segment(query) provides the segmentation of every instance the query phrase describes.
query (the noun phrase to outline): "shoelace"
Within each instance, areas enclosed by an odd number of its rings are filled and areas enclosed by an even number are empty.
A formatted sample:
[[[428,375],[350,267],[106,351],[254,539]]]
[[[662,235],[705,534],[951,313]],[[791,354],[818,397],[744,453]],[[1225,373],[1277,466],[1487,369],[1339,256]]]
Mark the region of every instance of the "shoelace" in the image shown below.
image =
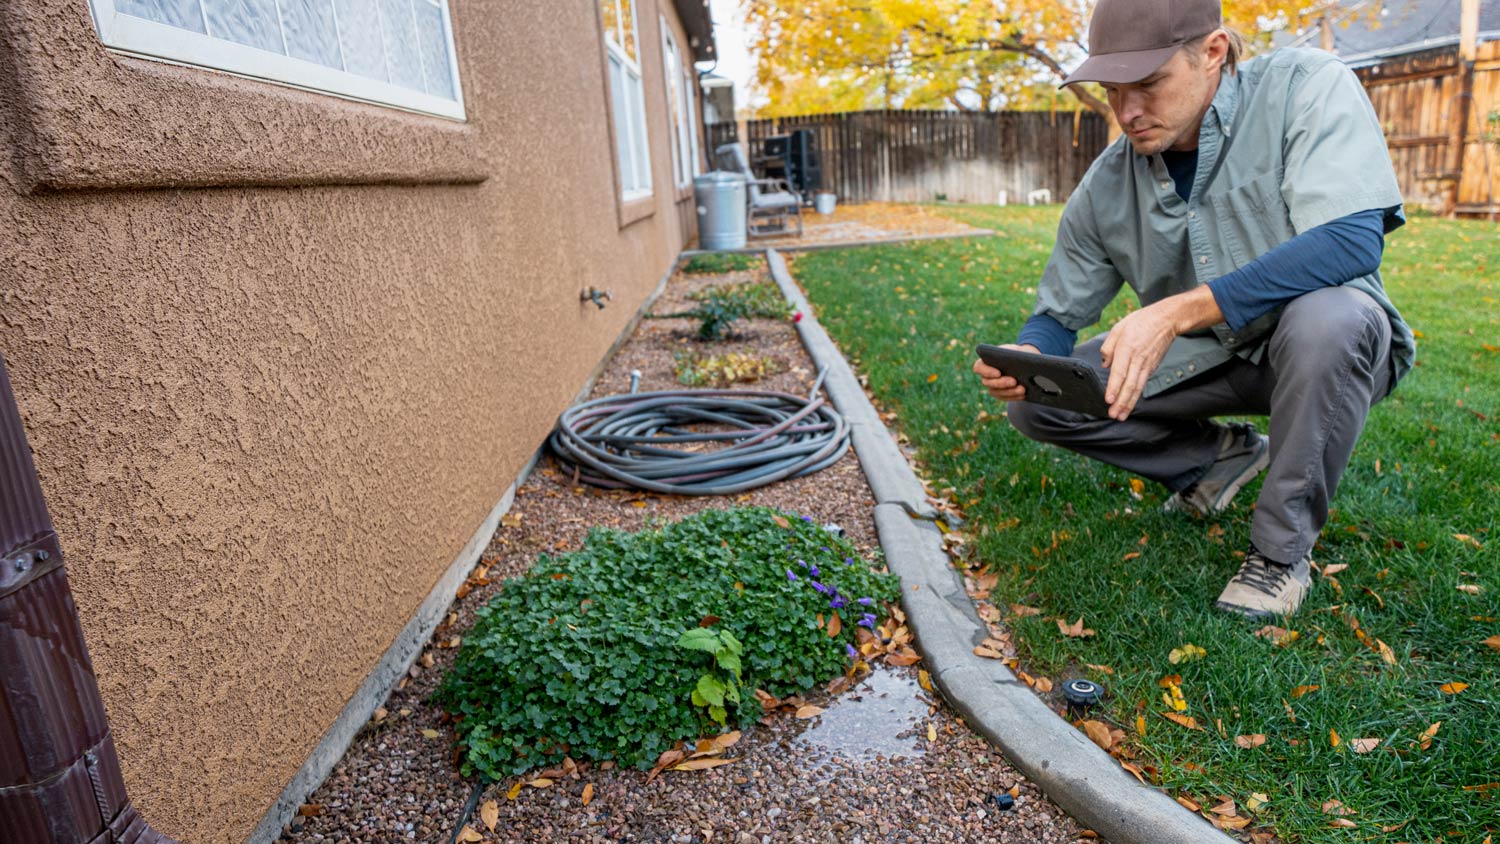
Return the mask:
[[[1260,552],[1251,550],[1235,579],[1254,589],[1270,596],[1276,595],[1284,583],[1291,575],[1292,567],[1279,564],[1267,560]]]

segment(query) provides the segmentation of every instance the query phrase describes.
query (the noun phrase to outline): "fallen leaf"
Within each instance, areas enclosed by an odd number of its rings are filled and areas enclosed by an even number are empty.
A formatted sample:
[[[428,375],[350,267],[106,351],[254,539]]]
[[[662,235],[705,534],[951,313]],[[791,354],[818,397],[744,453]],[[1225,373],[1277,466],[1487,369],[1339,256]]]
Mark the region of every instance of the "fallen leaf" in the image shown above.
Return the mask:
[[[374,710],[372,720],[378,722],[384,720],[388,715],[388,711],[383,707],[379,707]]]
[[[1408,820],[1398,824],[1380,827],[1382,832],[1387,833],[1397,831],[1407,825],[1410,821]],[[1487,836],[1485,840],[1482,844],[1490,844],[1490,836]]]
[[[1178,803],[1194,813],[1199,812],[1202,808],[1201,804],[1189,798],[1181,796],[1175,798]]]
[[[1291,697],[1295,699],[1316,691],[1320,689],[1320,685],[1301,685],[1294,688],[1291,693]]]
[[[1331,729],[1329,737],[1330,746],[1336,748],[1342,743],[1342,740],[1335,730]]]
[[[834,613],[828,622],[827,633],[830,637],[837,637],[842,629],[842,624],[841,619],[838,613]]]
[[[1053,687],[1053,683],[1049,678],[1043,677],[1037,677],[1033,688],[1040,693],[1046,693],[1051,691]]]
[[[594,791],[594,787],[592,783],[586,784],[581,796],[581,804],[586,808],[593,799]]]
[[[1450,682],[1439,687],[1440,691],[1446,694],[1452,695],[1456,695],[1462,692],[1470,686],[1466,683],[1460,682]]]
[[[1267,737],[1263,734],[1257,734],[1247,735],[1239,735],[1235,737],[1235,743],[1242,748],[1251,749],[1264,745]]]
[[[506,795],[508,800],[513,800],[518,797],[523,787],[523,782],[517,780],[508,791]]]
[[[937,736],[935,725],[929,723],[927,727],[927,736],[929,742],[936,742]]]
[[[1139,767],[1133,764],[1122,761],[1121,766],[1130,773],[1143,785],[1147,784],[1142,771]]]
[[[780,527],[785,529],[790,527],[790,522],[782,516],[774,515],[772,521]]]
[[[421,734],[428,739],[436,739],[442,734],[437,730],[428,728],[421,731]]]
[[[1195,718],[1175,712],[1165,712],[1160,714],[1169,720],[1191,730],[1203,731],[1203,728],[1197,724]]]
[[[1024,617],[1040,615],[1042,611],[1037,608],[1013,603],[1008,606],[1012,612],[1018,616]]]
[[[499,808],[496,801],[491,800],[484,803],[480,809],[480,818],[486,827],[488,831],[493,832],[498,821],[499,815]]]
[[[1329,815],[1342,816],[1352,815],[1357,813],[1343,805],[1342,802],[1336,799],[1332,799],[1323,803],[1321,807],[1322,812]]]
[[[1257,792],[1250,795],[1246,801],[1246,807],[1247,811],[1254,811],[1269,802],[1269,797],[1264,793]]]
[[[1420,749],[1425,751],[1430,748],[1433,739],[1441,727],[1442,722],[1435,722],[1428,727],[1422,734],[1422,739],[1420,743]]]
[[[1175,674],[1164,676],[1158,680],[1158,686],[1164,688],[1169,688],[1172,686],[1180,686],[1183,681],[1182,675]]]
[[[1077,621],[1070,625],[1066,623],[1063,619],[1058,619],[1057,624],[1060,631],[1064,636],[1082,638],[1096,635],[1094,630],[1083,627],[1083,619],[1081,615]]]
[[[1236,817],[1238,813],[1234,799],[1226,798],[1220,804],[1209,809],[1211,813],[1219,815],[1223,817]]]
[[[1500,635],[1494,635],[1486,639],[1481,642],[1494,650],[1500,651]]]
[[[931,383],[936,382],[940,377],[936,374],[930,374],[927,378],[927,383]]]
[[[1482,544],[1475,538],[1466,534],[1453,534],[1453,538],[1465,544],[1467,544],[1477,549],[1482,549]]]
[[[1136,719],[1136,727],[1138,734],[1144,736],[1147,732],[1147,726],[1146,721],[1143,716],[1138,715]]]
[[[1137,500],[1141,499],[1145,490],[1145,484],[1142,479],[1133,477],[1129,479],[1129,484],[1132,496]]]
[[[1122,561],[1127,561],[1139,558],[1141,556],[1141,552],[1133,551],[1127,553],[1123,556]]]
[[[1285,712],[1290,720],[1295,723],[1297,719],[1294,711],[1288,702],[1284,698],[1283,703]]]
[[[927,670],[919,670],[919,684],[922,689],[929,692],[933,692],[933,687],[930,674]]]
[[[550,787],[554,784],[554,779],[544,777],[540,777],[527,782],[526,783],[527,786],[538,789],[544,789]]]
[[[1336,818],[1330,822],[1330,825],[1339,828],[1357,828],[1357,823],[1346,818]]]
[[[679,771],[692,771],[703,770],[733,763],[738,759],[714,758],[697,758],[691,759],[671,767],[670,770]]]
[[[1330,564],[1324,567],[1321,572],[1323,577],[1328,577],[1339,573],[1349,568],[1348,564],[1338,563],[1336,564]]]
[[[321,804],[302,804],[298,810],[298,815],[304,817],[315,817],[321,815],[325,807]]]
[[[1000,660],[1005,658],[1003,654],[990,648],[982,646],[978,646],[973,649],[973,653],[978,656],[990,659]]]
[[[1250,824],[1252,819],[1247,817],[1220,817],[1211,819],[1211,823],[1216,827],[1222,830],[1238,830],[1242,829]]]
[[[1185,661],[1190,661],[1203,658],[1206,654],[1205,650],[1191,643],[1187,643],[1181,647],[1172,649],[1169,655],[1169,662],[1174,665]]]
[[[455,838],[455,842],[461,842],[461,844],[474,844],[483,840],[483,835],[466,824]]]
[[[1102,665],[1085,663],[1086,667],[1096,671],[1098,671],[1106,675],[1113,675],[1115,670],[1111,667],[1106,665]],[[1496,636],[1495,639],[1500,640],[1500,636]],[[1496,645],[1497,649],[1500,649],[1500,645]]]
[[[1361,754],[1368,753],[1375,749],[1383,740],[1379,738],[1361,738],[1349,740],[1349,744],[1355,753]]]
[[[1083,731],[1092,741],[1102,749],[1106,751],[1110,750],[1113,740],[1109,727],[1103,723],[1096,720],[1085,720],[1082,724]]]
[[[798,719],[809,719],[821,714],[825,711],[821,708],[810,704],[805,704],[796,711],[795,716]]]
[[[1477,595],[1481,594],[1483,590],[1481,585],[1476,584],[1460,584],[1455,588],[1459,591],[1472,595]]]
[[[1301,634],[1297,631],[1290,630],[1272,625],[1267,625],[1253,632],[1254,636],[1266,639],[1278,646],[1286,646],[1297,640]]]

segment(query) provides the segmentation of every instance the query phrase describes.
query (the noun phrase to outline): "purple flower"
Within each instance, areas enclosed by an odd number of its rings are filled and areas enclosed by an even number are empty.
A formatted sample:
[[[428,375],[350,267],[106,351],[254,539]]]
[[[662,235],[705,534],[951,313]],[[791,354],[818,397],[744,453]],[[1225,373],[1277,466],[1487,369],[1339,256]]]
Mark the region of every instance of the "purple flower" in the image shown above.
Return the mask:
[[[853,558],[847,557],[843,559],[845,565],[853,565],[855,561]]]
[[[808,568],[808,564],[804,561],[798,558],[795,562],[804,568]]]
[[[820,550],[826,553],[831,553],[831,549],[829,547],[825,546],[820,546]]]
[[[797,576],[789,567],[786,571],[786,574],[790,582],[798,580]]]
[[[830,588],[819,582],[811,580],[810,585],[817,591],[824,594],[829,594]]]
[[[859,625],[868,627],[873,630],[876,620],[873,614],[865,613],[860,619],[858,623]]]
[[[863,597],[858,599],[858,603],[865,606],[869,606],[873,604],[873,598],[869,597]]]
[[[812,522],[813,518],[808,515],[801,516],[801,520],[805,522]]]
[[[812,576],[816,577],[820,575],[820,570],[816,565],[810,566],[810,572]]]
[[[857,659],[858,653],[852,644],[846,643],[846,655],[851,659]]]
[[[846,606],[846,600],[835,592],[830,603],[830,609],[839,609]]]

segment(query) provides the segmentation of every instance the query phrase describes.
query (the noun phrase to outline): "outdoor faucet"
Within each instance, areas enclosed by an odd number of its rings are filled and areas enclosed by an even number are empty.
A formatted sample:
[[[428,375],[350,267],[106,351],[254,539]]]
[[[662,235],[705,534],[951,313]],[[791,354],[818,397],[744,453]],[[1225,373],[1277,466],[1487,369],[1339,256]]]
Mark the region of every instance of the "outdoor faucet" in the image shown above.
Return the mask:
[[[612,292],[608,290],[602,290],[591,285],[587,290],[580,293],[580,301],[585,302],[591,301],[600,309],[604,309],[606,300],[612,300]]]

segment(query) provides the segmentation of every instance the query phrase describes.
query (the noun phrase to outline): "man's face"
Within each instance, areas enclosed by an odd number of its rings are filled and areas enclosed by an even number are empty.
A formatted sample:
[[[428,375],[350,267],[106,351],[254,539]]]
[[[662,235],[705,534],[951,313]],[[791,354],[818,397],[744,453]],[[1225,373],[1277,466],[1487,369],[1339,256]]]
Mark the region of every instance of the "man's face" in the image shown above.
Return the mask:
[[[1134,148],[1140,155],[1155,155],[1167,149],[1189,150],[1196,148],[1201,121],[1215,93],[1227,46],[1227,37],[1217,31],[1201,43],[1187,45],[1155,72],[1139,82],[1124,84],[1104,84],[1110,105],[1123,131]]]

